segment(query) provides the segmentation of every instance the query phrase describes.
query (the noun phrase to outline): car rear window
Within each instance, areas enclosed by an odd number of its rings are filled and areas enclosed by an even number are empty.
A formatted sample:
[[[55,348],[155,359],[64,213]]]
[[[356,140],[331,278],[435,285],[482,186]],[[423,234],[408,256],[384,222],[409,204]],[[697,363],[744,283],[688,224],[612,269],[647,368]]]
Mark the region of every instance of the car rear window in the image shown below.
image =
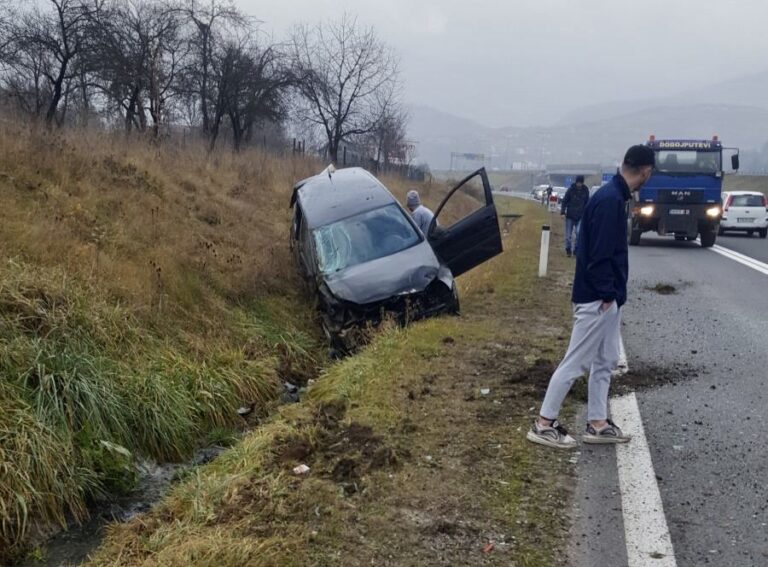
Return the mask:
[[[318,262],[318,267],[321,273],[326,274],[331,273],[397,253],[413,246],[421,241],[421,237],[406,217],[402,209],[397,204],[392,204],[314,229],[313,233]]]
[[[731,206],[734,207],[760,207],[765,206],[764,196],[758,195],[737,195],[732,197]]]

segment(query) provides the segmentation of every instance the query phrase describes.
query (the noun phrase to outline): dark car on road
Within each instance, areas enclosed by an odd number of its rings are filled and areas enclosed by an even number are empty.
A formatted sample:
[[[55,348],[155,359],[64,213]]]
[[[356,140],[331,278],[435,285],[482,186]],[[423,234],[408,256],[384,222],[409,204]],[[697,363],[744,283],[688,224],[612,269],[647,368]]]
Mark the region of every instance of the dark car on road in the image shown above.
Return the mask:
[[[294,212],[291,234],[291,243],[299,270],[316,302],[323,329],[334,351],[348,352],[358,345],[365,330],[389,317],[402,324],[443,313],[458,313],[459,301],[455,278],[502,252],[501,236],[490,184],[484,168],[472,174],[450,191],[438,208],[427,235],[422,234],[408,213],[376,177],[362,168],[328,169],[322,173],[300,182],[294,188],[291,202]],[[455,210],[465,211],[475,209],[460,219]]]

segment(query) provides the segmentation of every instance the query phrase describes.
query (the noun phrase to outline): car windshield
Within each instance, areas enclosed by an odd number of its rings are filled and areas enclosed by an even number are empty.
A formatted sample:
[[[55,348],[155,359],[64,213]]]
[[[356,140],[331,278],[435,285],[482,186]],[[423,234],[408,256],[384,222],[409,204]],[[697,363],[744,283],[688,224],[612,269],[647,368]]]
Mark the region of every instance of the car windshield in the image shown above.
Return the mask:
[[[763,195],[735,195],[732,199],[731,206],[736,207],[763,207],[765,203]]]
[[[326,274],[335,272],[396,253],[411,247],[421,241],[421,237],[406,217],[402,209],[395,203],[317,228],[313,233],[320,273]]]
[[[721,155],[719,151],[672,150],[674,151],[657,151],[655,168],[657,172],[668,173],[697,174],[713,175],[721,171]]]

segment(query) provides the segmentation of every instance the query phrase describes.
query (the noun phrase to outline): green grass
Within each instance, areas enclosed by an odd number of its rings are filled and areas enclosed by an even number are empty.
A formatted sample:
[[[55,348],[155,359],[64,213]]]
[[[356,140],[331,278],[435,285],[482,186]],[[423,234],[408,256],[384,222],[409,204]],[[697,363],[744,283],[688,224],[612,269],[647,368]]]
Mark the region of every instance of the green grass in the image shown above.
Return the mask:
[[[21,260],[0,265],[0,408],[0,468],[3,480],[0,487],[0,556],[7,558],[19,551],[33,523],[66,525],[66,518],[84,519],[88,501],[112,493],[130,490],[135,477],[131,463],[136,456],[164,461],[185,459],[205,440],[230,438],[243,424],[235,409],[250,402],[265,412],[280,392],[278,374],[286,363],[306,373],[317,365],[319,342],[302,328],[301,310],[282,298],[263,297],[258,304],[231,306],[231,327],[207,343],[205,351],[190,348],[188,341],[167,336],[106,297],[102,292],[55,269],[32,268]]]
[[[567,287],[561,281],[567,260],[553,259],[553,276],[543,281],[537,279],[538,237],[543,211],[522,201],[499,204],[503,210],[526,212],[527,218],[511,226],[505,255],[460,279],[465,317],[427,320],[406,328],[384,328],[357,354],[325,368],[301,404],[281,407],[277,414],[207,466],[193,472],[149,514],[130,523],[112,526],[104,544],[91,558],[92,565],[240,565],[352,564],[387,538],[393,527],[383,520],[393,513],[383,503],[390,496],[416,501],[431,492],[413,485],[416,476],[429,484],[431,475],[418,465],[423,451],[440,451],[442,429],[456,422],[439,420],[463,399],[467,380],[459,353],[477,358],[486,346],[503,340],[515,345],[523,361],[560,356],[551,333],[561,333],[569,318]],[[483,475],[460,487],[472,506],[483,504],[486,518],[492,518],[517,538],[517,565],[551,564],[559,541],[547,526],[563,501],[553,496],[551,484],[535,482],[537,469],[562,470],[563,466],[552,453],[541,458],[521,436],[504,443],[515,459],[476,472]],[[331,450],[331,465],[345,443],[334,437],[345,423],[368,426],[399,454],[413,453],[400,468],[365,481],[369,488],[354,500],[345,498],[329,475],[324,451]],[[424,387],[423,377],[438,372],[438,381],[455,382],[457,398],[428,416],[408,405],[406,392]],[[255,305],[264,339],[278,346],[284,335],[271,327],[279,314],[279,305]],[[473,424],[474,443],[484,447],[489,438],[506,439],[515,433],[503,418],[493,432]],[[280,458],[288,447],[305,446],[309,454],[296,462]],[[313,473],[301,480],[289,472],[297,462],[309,462]],[[359,522],[367,522],[362,540],[349,538],[349,530]],[[545,323],[510,323],[518,313],[527,319],[545,318]],[[402,433],[405,417],[417,423],[416,434]],[[523,412],[536,402],[521,392]],[[533,293],[540,285],[554,290],[555,296]],[[340,425],[327,424],[332,415],[340,415]],[[528,424],[527,417],[518,420],[520,425]],[[437,438],[438,446],[427,444]]]

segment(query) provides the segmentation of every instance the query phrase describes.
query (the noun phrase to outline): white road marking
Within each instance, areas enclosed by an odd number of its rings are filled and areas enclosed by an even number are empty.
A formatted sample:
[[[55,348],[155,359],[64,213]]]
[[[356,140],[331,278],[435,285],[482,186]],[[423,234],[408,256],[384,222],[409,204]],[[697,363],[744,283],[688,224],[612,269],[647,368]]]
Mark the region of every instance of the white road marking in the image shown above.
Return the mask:
[[[634,436],[630,443],[616,445],[617,465],[621,495],[628,563],[628,567],[677,567],[676,561],[669,531],[664,513],[663,506],[635,394],[610,399],[611,414],[620,417],[623,431]]]
[[[718,245],[714,245],[711,249],[712,251],[717,253],[741,264],[751,268],[765,275],[768,275],[768,264],[762,262],[740,253]]]

